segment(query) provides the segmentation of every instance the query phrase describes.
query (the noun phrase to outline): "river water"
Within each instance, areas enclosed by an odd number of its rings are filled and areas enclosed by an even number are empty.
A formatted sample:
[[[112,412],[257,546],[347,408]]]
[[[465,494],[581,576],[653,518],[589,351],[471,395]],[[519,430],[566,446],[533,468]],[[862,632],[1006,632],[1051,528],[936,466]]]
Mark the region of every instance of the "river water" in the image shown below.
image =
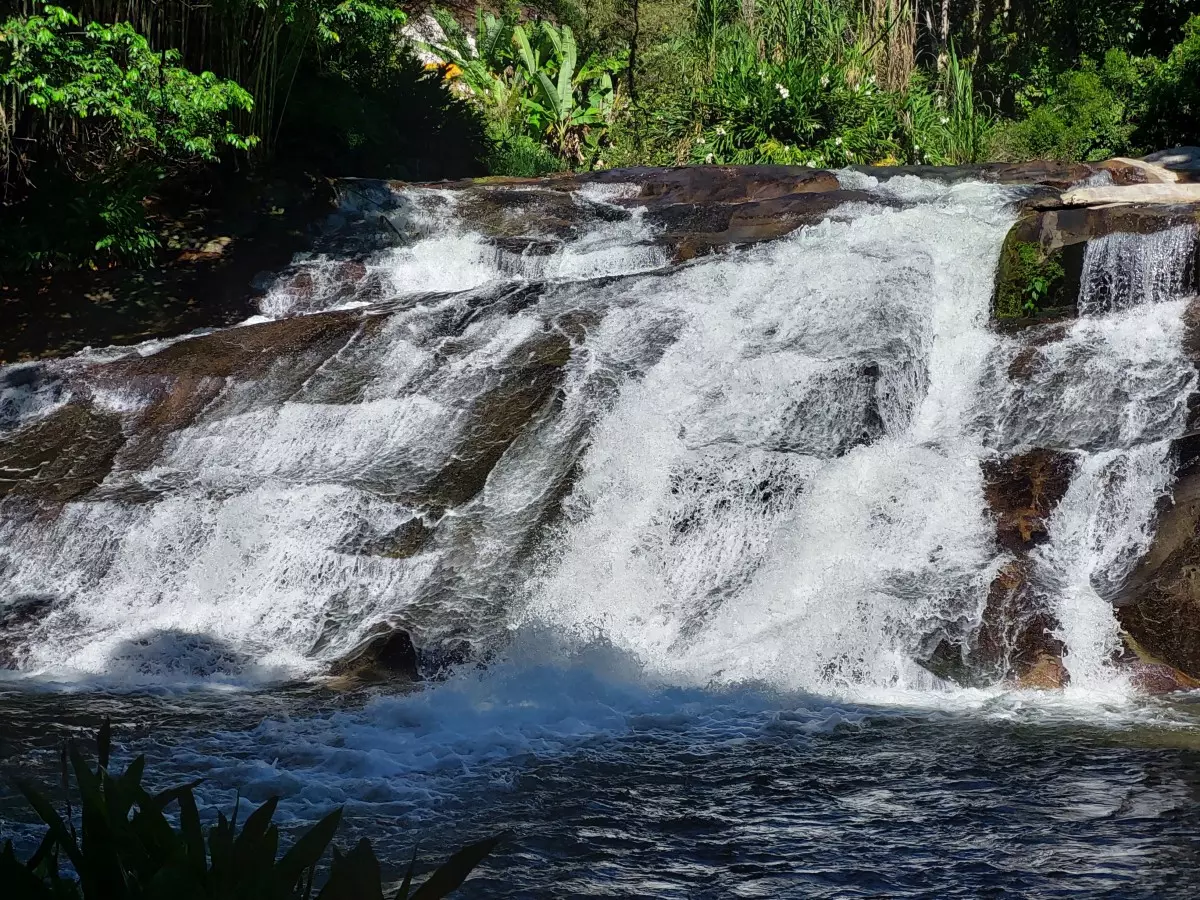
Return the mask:
[[[297,824],[344,803],[350,833],[370,835],[390,860],[512,827],[516,835],[463,891],[463,896],[1194,897],[1200,819],[1196,699],[1139,697],[1111,658],[1121,642],[1108,597],[1144,552],[1173,477],[1170,441],[1182,434],[1198,375],[1184,353],[1185,282],[1180,264],[1196,234],[1109,237],[1088,247],[1080,318],[1037,347],[1037,365],[1014,374],[1029,341],[987,327],[993,271],[1021,189],[844,174],[849,199],[823,221],[776,241],[679,265],[659,240],[659,227],[621,185],[590,188],[569,199],[580,223],[565,233],[530,217],[511,223],[528,249],[483,237],[470,193],[412,188],[382,204],[402,246],[374,250],[343,244],[299,261],[262,299],[262,323],[339,308],[364,317],[351,338],[315,364],[300,351],[230,375],[194,417],[163,440],[150,463],[121,452],[97,488],[54,507],[10,499],[0,504],[0,604],[39,603],[10,639],[15,668],[0,681],[0,769],[53,775],[56,741],[113,715],[122,757],[144,751],[162,783],[202,776],[209,809],[282,795],[281,818]],[[939,642],[971,643],[993,578],[1007,562],[984,498],[981,462],[1034,447],[1072,453],[1076,473],[1031,561],[1071,679],[1059,693],[952,685],[920,665]],[[1,374],[0,425],[13,435],[83,399],[134,434],[155,408],[142,383],[113,378],[129,351],[107,350]],[[434,680],[419,689],[336,690],[319,676],[381,620],[410,631]],[[21,843],[32,840],[26,815],[7,793],[0,811]],[[511,190],[513,209],[562,199]],[[134,350],[140,360],[179,348],[168,341]],[[400,552],[397,534],[424,536]]]

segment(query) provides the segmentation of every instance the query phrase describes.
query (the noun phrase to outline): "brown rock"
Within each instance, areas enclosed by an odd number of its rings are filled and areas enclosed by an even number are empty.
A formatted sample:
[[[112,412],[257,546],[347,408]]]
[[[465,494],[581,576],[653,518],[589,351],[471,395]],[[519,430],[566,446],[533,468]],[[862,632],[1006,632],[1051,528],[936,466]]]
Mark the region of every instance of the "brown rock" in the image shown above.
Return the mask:
[[[1155,695],[1200,688],[1200,682],[1175,668],[1163,663],[1154,663],[1138,661],[1125,666],[1131,674],[1131,682],[1135,688],[1144,693]]]
[[[416,649],[408,632],[385,623],[381,623],[372,628],[365,640],[343,657],[330,665],[330,675],[362,681],[397,681],[416,682],[421,680]]]
[[[1046,597],[1030,581],[1032,567],[1028,558],[1019,558],[1005,565],[994,579],[990,588],[982,622],[969,658],[971,665],[994,677],[1020,680],[1044,658],[1060,659],[1065,648],[1062,642],[1052,636],[1059,623],[1045,606]]]
[[[881,204],[888,201],[863,191],[833,191],[822,193],[801,193],[763,200],[753,200],[736,203],[681,203],[653,207],[647,214],[648,220],[663,228],[663,242],[676,247],[676,259],[685,260],[709,253],[722,247],[772,240],[786,235],[803,226],[818,223],[827,217],[832,210],[845,203],[856,202]]]
[[[0,440],[0,497],[20,496],[59,502],[67,502],[81,497],[99,485],[112,469],[114,459],[125,441],[119,417],[93,408],[83,403],[70,403]]]
[[[1024,672],[1017,677],[1016,684],[1020,689],[1057,690],[1066,686],[1070,680],[1069,674],[1059,656],[1045,654],[1038,657],[1036,661]]]
[[[466,414],[471,422],[468,433],[453,453],[448,463],[430,479],[426,495],[419,499],[424,502],[449,507],[465,504],[482,490],[492,469],[529,423],[544,407],[557,390],[563,378],[563,368],[570,357],[571,349],[569,339],[563,333],[546,331],[517,350],[508,364],[498,368],[502,373],[497,384],[477,397]]]
[[[1001,546],[1015,553],[1025,553],[1047,538],[1046,523],[1050,514],[1063,497],[1075,472],[1076,460],[1071,454],[1053,450],[1037,449],[1005,459],[984,460],[983,465],[985,498],[996,519],[998,540]]]
[[[1046,681],[1051,667],[1045,660],[1060,660],[1065,646],[1052,635],[1059,623],[1047,607],[1045,594],[1032,581],[1033,568],[1028,553],[1048,536],[1045,523],[1066,492],[1077,465],[1072,455],[1057,451],[1037,449],[1016,456],[982,462],[985,498],[995,518],[998,544],[1016,556],[993,579],[979,630],[969,655],[970,664],[997,677]]]
[[[1179,466],[1170,504],[1162,509],[1150,549],[1113,599],[1118,619],[1143,661],[1165,663],[1192,678],[1200,678],[1200,478],[1197,435],[1191,433],[1176,441],[1174,449]]]

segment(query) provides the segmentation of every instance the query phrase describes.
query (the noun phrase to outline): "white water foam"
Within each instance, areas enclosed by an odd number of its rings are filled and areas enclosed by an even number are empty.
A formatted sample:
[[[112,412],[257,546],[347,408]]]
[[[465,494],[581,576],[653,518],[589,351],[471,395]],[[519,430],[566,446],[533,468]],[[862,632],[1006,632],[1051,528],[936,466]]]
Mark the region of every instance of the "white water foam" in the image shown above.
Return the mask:
[[[1186,291],[1193,267],[1200,227],[1194,224],[1187,224],[1149,234],[1115,233],[1088,242],[1082,271],[1079,315],[1094,315],[1144,304],[1176,299]]]
[[[963,639],[977,625],[991,579],[1002,562],[982,494],[980,460],[1030,444],[1086,449],[1092,453],[1055,518],[1041,562],[1064,586],[1056,609],[1079,688],[1102,683],[1115,625],[1092,582],[1115,578],[1146,540],[1150,510],[1170,475],[1160,445],[1178,429],[1196,374],[1180,355],[1182,303],[1166,302],[1082,320],[1041,348],[1036,374],[1022,384],[1007,371],[1023,346],[987,329],[987,309],[999,247],[1014,216],[1011,190],[976,184],[949,186],[900,177],[885,186],[902,208],[855,207],[781,241],[663,271],[639,217],[597,221],[537,266],[549,284],[474,265],[475,236],[438,237],[444,218],[425,224],[432,234],[371,261],[406,298],[299,383],[282,360],[262,378],[232,382],[192,425],[173,433],[150,469],[114,472],[99,493],[50,517],[0,516],[0,571],[9,595],[59,598],[23,652],[26,674],[141,684],[202,680],[244,685],[319,672],[378,620],[394,620],[428,643],[467,637],[486,645],[502,631],[553,630],[589,647],[599,638],[631,658],[651,682],[700,687],[746,684],[880,702],[961,695],[912,662],[940,638]],[[476,496],[449,510],[430,493],[488,411],[485,398],[524,380],[521,368],[548,334],[569,337],[570,355],[553,398],[503,455]],[[351,546],[389,535],[417,519],[435,535],[411,554],[365,554]],[[531,583],[520,591],[526,556],[570,483],[563,517]],[[132,415],[135,400],[110,392],[107,408]],[[452,291],[428,294],[434,268]]]
[[[819,691],[928,686],[932,679],[910,661],[918,646],[949,619],[952,629],[978,613],[972,604],[985,595],[993,553],[982,501],[979,446],[963,422],[984,357],[995,339],[985,328],[992,269],[1011,216],[1004,191],[967,185],[938,189],[938,203],[862,215],[847,225],[827,223],[736,260],[712,260],[659,287],[651,302],[686,316],[684,331],[645,378],[624,388],[613,411],[596,429],[575,498],[577,512],[524,615],[586,636],[599,632],[664,676],[692,684],[761,680],[786,689]]]

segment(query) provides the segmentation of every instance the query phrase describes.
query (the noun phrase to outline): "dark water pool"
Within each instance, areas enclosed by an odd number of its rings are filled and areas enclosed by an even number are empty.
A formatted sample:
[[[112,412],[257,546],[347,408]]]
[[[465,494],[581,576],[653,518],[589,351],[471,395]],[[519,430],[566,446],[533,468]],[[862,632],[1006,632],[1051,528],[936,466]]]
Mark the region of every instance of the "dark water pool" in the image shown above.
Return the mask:
[[[1195,897],[1200,891],[1200,732],[1190,725],[1200,708],[1195,702],[1081,708],[1011,695],[944,707],[866,706],[754,692],[635,688],[573,673],[553,688],[543,672],[539,696],[526,680],[438,688],[405,698],[310,691],[154,697],[11,692],[0,697],[3,719],[2,772],[53,780],[56,743],[68,732],[89,731],[105,712],[115,717],[120,757],[144,751],[160,783],[203,775],[210,810],[233,803],[235,787],[251,802],[282,794],[281,818],[297,824],[340,802],[347,807],[346,839],[366,833],[398,868],[417,839],[428,857],[505,828],[515,835],[461,892],[462,897],[920,897]],[[27,844],[32,838],[26,813],[6,786],[0,802],[0,828]]]

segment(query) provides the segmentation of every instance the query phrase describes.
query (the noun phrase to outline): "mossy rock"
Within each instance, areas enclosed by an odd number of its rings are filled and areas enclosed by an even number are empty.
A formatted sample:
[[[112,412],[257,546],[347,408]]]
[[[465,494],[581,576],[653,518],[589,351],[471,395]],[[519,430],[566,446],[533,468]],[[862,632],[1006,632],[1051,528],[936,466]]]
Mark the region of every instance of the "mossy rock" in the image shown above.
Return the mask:
[[[1019,223],[1009,233],[1003,245],[998,269],[992,314],[999,320],[1011,320],[1042,316],[1074,307],[1077,301],[1077,285],[1074,293],[1069,290],[1063,249],[1048,250],[1037,239],[1030,239],[1029,230]]]

